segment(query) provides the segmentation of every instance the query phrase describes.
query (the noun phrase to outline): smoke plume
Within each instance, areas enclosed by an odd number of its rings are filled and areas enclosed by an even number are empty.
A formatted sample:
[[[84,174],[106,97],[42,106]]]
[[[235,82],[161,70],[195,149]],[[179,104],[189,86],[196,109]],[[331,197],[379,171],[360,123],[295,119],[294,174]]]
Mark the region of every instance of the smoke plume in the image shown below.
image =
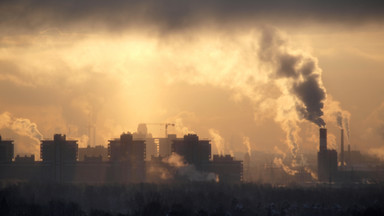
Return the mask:
[[[193,165],[185,163],[182,156],[179,155],[174,153],[170,156],[161,160],[165,163],[176,169],[176,176],[173,177],[179,176],[187,178],[190,181],[218,181],[218,177],[216,174],[212,173],[201,172],[196,169]],[[168,173],[164,175],[162,175],[162,177],[164,176],[168,178],[173,178],[171,177],[173,176]]]
[[[88,146],[89,144],[89,137],[87,135],[83,135],[77,138],[74,139],[77,140],[78,140],[78,147],[80,148],[84,148]]]
[[[210,130],[209,128],[209,133],[212,139],[212,141],[216,148],[219,155],[224,155],[225,153],[225,145],[224,140],[220,134],[218,130],[211,128]]]
[[[326,106],[326,113],[325,113],[327,121],[331,121],[332,122],[336,121],[336,124],[339,129],[344,129],[345,132],[347,136],[346,136],[348,140],[349,143],[350,137],[350,123],[351,113],[348,111],[341,108],[340,102],[336,101],[331,97],[333,96],[329,96],[327,99],[325,106]]]
[[[280,158],[274,158],[274,161],[273,161],[276,166],[281,167],[284,171],[285,172],[290,175],[294,175],[299,171],[291,169],[290,167],[284,164],[282,159]]]
[[[6,128],[11,130],[18,135],[27,137],[31,139],[36,143],[32,145],[31,144],[19,143],[16,145],[28,153],[32,153],[36,155],[37,157],[35,158],[39,158],[39,152],[40,142],[43,138],[43,136],[39,131],[36,124],[32,122],[28,119],[22,118],[16,118],[12,116],[10,112],[5,112],[1,114],[0,115],[0,129]]]
[[[250,157],[252,152],[252,151],[249,137],[245,137],[247,136],[243,137],[243,143],[247,148],[247,152]]]
[[[337,124],[340,129],[343,129],[343,118],[341,112],[337,112],[336,117]]]
[[[324,100],[326,99],[326,92],[321,79],[321,70],[318,68],[316,60],[311,56],[307,56],[303,53],[297,53],[290,51],[286,41],[280,36],[276,29],[267,28],[263,30],[260,45],[259,55],[262,60],[274,66],[272,76],[276,80],[283,80],[284,85],[280,85],[281,89],[289,95],[295,100],[296,111],[300,116],[321,127],[325,126],[325,123],[322,117],[323,115]]]
[[[196,116],[195,113],[184,111],[183,111],[174,116],[167,119],[166,118],[166,122],[171,122],[175,124],[174,129],[174,131],[177,135],[178,136],[182,137],[187,134],[196,134],[196,132],[190,129],[189,125],[190,123],[195,121],[196,120]],[[171,131],[173,127],[168,127],[168,130]],[[186,122],[189,123],[187,127],[186,125]]]

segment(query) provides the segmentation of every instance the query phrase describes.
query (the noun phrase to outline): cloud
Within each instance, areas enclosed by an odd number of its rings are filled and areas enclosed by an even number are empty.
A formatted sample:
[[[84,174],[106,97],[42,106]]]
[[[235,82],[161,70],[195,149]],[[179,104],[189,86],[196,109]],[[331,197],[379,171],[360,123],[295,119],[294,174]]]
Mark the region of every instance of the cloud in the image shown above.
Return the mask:
[[[112,1],[94,0],[77,1],[73,0],[66,1],[54,0],[19,0],[13,1],[7,0],[0,3],[0,28],[3,33],[9,33],[13,30],[20,31],[34,31],[39,32],[47,29],[58,28],[63,30],[76,29],[83,31],[90,31],[101,28],[111,31],[121,31],[131,27],[159,28],[165,31],[181,30],[205,23],[224,26],[233,25],[251,25],[269,22],[282,23],[290,23],[296,25],[310,21],[334,23],[349,23],[353,26],[357,23],[374,22],[383,22],[384,3],[380,1],[373,1],[341,0],[336,2],[332,1],[276,0],[269,1],[251,0],[241,0],[237,1],[223,0],[196,1],[190,0],[183,1],[175,0],[116,0]]]
[[[15,118],[11,113],[7,112],[4,112],[0,114],[0,130],[5,129],[9,129],[15,133],[21,136],[27,137],[35,142],[34,144],[28,143],[19,143],[18,145],[18,149],[25,152],[22,153],[29,153],[34,154],[38,158],[40,151],[39,153],[40,142],[43,138],[43,136],[38,129],[37,124],[28,119],[24,118]]]

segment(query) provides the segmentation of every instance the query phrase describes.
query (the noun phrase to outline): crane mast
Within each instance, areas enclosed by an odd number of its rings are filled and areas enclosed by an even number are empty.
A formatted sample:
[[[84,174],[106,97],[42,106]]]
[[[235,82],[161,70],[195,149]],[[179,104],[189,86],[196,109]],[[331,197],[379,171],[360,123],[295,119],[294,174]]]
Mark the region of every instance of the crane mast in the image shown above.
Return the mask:
[[[175,124],[173,123],[145,123],[143,124],[150,125],[163,125],[165,128],[165,138],[169,137],[168,136],[168,128],[169,126],[173,126],[174,128]]]

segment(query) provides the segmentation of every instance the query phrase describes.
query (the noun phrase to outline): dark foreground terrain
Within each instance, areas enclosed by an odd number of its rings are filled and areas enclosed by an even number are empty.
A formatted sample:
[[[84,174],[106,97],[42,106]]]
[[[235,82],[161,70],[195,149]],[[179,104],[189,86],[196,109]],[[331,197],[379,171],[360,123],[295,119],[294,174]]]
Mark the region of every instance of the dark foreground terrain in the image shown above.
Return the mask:
[[[211,183],[195,183],[159,185],[153,184],[107,185],[44,184],[40,183],[2,183],[0,191],[0,215],[61,215],[65,216],[74,215],[174,215],[283,215],[306,215],[310,216],[323,215],[367,215],[371,216],[384,215],[384,185],[373,185],[347,186],[335,188],[335,186],[320,186],[305,188],[296,186],[284,187],[273,187],[268,185],[250,184],[231,185]]]

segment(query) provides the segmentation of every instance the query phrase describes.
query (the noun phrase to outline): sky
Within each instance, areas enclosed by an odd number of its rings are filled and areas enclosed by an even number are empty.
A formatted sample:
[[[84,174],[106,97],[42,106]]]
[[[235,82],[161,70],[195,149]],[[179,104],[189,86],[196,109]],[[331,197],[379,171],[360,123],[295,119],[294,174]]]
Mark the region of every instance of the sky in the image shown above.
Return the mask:
[[[344,128],[352,148],[384,158],[384,21],[384,3],[380,1],[328,1],[278,0],[266,1],[242,0],[238,1],[220,0],[196,1],[163,0],[95,1],[22,0],[0,2],[0,133],[4,139],[15,139],[15,154],[33,153],[39,156],[39,140],[52,138],[54,133],[65,133],[69,138],[78,139],[80,147],[87,145],[90,125],[96,129],[95,144],[106,146],[109,140],[125,131],[135,132],[139,123],[176,123],[175,127],[169,127],[169,132],[181,136],[187,133],[197,133],[200,137],[212,140],[213,151],[228,154],[251,151],[284,152],[295,156],[302,152],[315,153],[318,149],[318,127],[328,127],[328,146],[339,149],[340,128]],[[164,128],[157,125],[148,125],[148,130],[155,136],[163,136]]]

